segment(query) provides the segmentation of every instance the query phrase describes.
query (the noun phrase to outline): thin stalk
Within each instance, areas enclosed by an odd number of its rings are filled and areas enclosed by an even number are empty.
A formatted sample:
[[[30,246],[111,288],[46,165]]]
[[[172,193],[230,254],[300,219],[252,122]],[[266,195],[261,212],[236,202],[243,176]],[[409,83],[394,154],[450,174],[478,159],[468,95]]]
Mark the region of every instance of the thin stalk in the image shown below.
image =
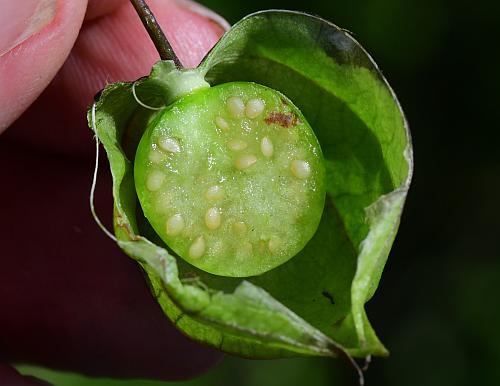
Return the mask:
[[[179,69],[183,68],[182,64],[172,48],[156,19],[148,6],[144,0],[130,0],[142,22],[155,46],[162,60],[172,60]]]

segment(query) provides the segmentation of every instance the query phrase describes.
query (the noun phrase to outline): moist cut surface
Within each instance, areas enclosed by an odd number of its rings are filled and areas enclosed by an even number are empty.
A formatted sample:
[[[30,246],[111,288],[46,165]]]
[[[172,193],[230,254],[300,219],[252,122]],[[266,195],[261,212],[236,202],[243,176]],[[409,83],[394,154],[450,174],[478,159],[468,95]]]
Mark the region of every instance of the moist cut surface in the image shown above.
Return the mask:
[[[325,196],[324,177],[324,162],[319,144],[311,128],[297,108],[281,93],[255,83],[229,83],[198,91],[178,100],[161,113],[147,128],[138,147],[135,160],[135,183],[140,203],[146,217],[162,240],[177,254],[192,265],[213,274],[227,276],[253,276],[267,271],[287,261],[300,251],[315,233],[322,214]]]

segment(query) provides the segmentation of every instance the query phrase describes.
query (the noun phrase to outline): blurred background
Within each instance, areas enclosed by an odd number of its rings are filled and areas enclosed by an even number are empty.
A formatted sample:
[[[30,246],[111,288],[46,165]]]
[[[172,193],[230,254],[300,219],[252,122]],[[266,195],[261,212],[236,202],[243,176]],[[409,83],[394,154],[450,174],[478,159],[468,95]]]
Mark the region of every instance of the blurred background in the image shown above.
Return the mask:
[[[500,29],[500,3],[491,1],[431,0],[365,0],[351,1],[309,0],[305,2],[274,0],[235,1],[203,0],[203,4],[221,14],[232,24],[252,11],[269,8],[298,9],[319,15],[351,31],[377,62],[397,94],[406,113],[412,131],[415,157],[415,174],[398,235],[376,295],[367,305],[368,314],[376,331],[391,353],[388,359],[375,358],[366,374],[366,385],[444,386],[473,385],[500,385],[500,256],[499,239],[500,159],[499,155],[500,128],[498,40]],[[341,361],[317,359],[296,359],[273,361],[253,361],[227,357],[209,373],[196,380],[179,383],[165,381],[164,385],[205,386],[297,386],[356,385],[357,381],[354,371]],[[72,384],[78,386],[78,379],[73,379]]]

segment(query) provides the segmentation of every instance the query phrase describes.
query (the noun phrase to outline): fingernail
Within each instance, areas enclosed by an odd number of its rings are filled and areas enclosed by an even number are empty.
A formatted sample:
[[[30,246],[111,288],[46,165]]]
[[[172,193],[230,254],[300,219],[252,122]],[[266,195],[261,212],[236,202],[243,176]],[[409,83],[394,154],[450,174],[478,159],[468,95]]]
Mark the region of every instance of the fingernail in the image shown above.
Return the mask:
[[[186,9],[192,12],[200,15],[210,20],[221,27],[225,31],[229,30],[231,26],[223,17],[206,7],[194,1],[190,0],[175,0],[177,4]]]
[[[8,0],[2,2],[0,16],[0,57],[8,52],[13,48],[39,31],[53,20],[56,12],[56,0]]]

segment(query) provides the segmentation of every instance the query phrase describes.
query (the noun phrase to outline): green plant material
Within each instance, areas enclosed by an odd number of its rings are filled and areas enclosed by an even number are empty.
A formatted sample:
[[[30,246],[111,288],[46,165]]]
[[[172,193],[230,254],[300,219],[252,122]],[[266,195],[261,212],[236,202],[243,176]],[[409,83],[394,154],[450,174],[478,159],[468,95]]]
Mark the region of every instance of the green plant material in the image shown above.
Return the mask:
[[[324,164],[319,144],[312,130],[300,112],[283,94],[263,86],[247,82],[230,82],[210,88],[205,88],[181,98],[164,109],[143,134],[135,156],[135,187],[145,216],[160,237],[177,255],[204,271],[223,276],[246,277],[261,274],[285,262],[300,252],[314,234],[320,221],[325,201]]]
[[[88,116],[108,155],[113,179],[115,233],[119,247],[141,264],[149,279],[151,289],[165,313],[179,329],[192,338],[231,353],[254,358],[272,358],[296,355],[334,356],[347,354],[353,356],[386,355],[387,351],[375,334],[365,314],[364,305],[375,291],[397,230],[412,171],[412,157],[409,131],[396,97],[370,57],[349,33],[322,19],[298,12],[280,11],[264,11],[246,17],[226,33],[197,69],[187,73],[191,78],[204,79],[212,86],[233,81],[252,81],[279,91],[288,97],[302,112],[314,131],[323,151],[326,168],[326,201],[318,230],[304,249],[286,263],[261,275],[248,278],[232,278],[213,275],[187,264],[166,247],[142,214],[134,184],[133,165],[136,147],[143,132],[159,113],[140,106],[134,97],[131,83],[116,83],[106,87]],[[135,83],[136,97],[145,105],[160,106],[171,101],[173,95],[185,94],[161,79],[182,79],[182,71],[169,75],[173,67],[166,62],[159,62],[150,76]]]

